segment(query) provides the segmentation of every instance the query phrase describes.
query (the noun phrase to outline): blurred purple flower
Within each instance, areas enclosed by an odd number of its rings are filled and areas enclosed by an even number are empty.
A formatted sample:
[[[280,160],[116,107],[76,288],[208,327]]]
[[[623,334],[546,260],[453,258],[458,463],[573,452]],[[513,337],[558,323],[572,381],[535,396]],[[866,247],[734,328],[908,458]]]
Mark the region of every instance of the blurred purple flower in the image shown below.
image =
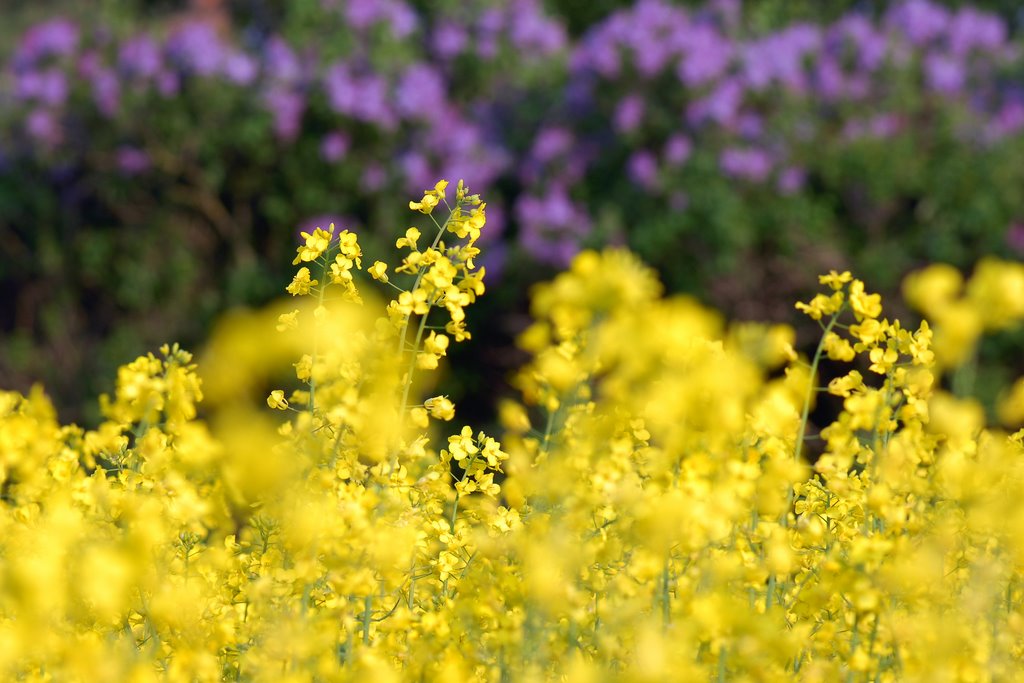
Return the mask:
[[[294,84],[299,82],[303,75],[301,62],[293,49],[279,36],[272,36],[266,43],[264,47],[264,62],[267,73],[271,80],[286,84]]]
[[[545,16],[540,5],[534,0],[514,0],[508,12],[515,19],[509,22],[509,31],[512,44],[526,57],[547,56],[559,51],[565,47],[567,39],[564,27],[561,23]]]
[[[946,95],[953,95],[959,93],[965,85],[966,77],[966,67],[962,61],[948,55],[933,53],[926,55],[923,65],[927,84],[931,89]]]
[[[677,76],[682,83],[689,87],[697,87],[721,77],[728,69],[733,59],[735,51],[731,42],[709,26],[696,26],[690,31],[680,34],[678,39],[682,45],[683,55],[680,59],[677,69]]]
[[[950,14],[948,10],[927,0],[908,0],[892,6],[886,14],[884,22],[888,27],[893,28],[903,33],[913,45],[921,46],[941,36],[947,29],[950,23]]]
[[[590,220],[583,208],[572,201],[564,187],[551,184],[544,196],[522,195],[516,203],[515,213],[519,228],[519,242],[536,260],[561,267],[567,266],[580,249],[580,240],[590,232]]]
[[[879,31],[871,21],[861,14],[850,14],[841,18],[828,30],[826,40],[829,45],[829,51],[836,53],[837,57],[842,56],[846,41],[849,41],[850,45],[855,53],[858,67],[867,71],[873,71],[882,65],[889,50],[889,41],[886,35]]]
[[[399,0],[349,0],[345,5],[344,13],[347,23],[353,28],[359,31],[365,31],[375,24],[386,21],[389,25],[393,36],[398,39],[405,38],[415,30],[418,24],[417,16],[410,6]]]
[[[640,150],[633,153],[630,157],[627,163],[627,172],[631,180],[636,184],[649,191],[656,189],[658,184],[658,167],[657,160],[654,154],[646,150]]]
[[[120,104],[120,98],[121,88],[120,83],[114,70],[106,67],[100,67],[91,78],[94,102],[101,113],[108,117],[113,117],[118,111]]]
[[[743,86],[738,78],[732,77],[720,82],[716,88],[706,97],[692,103],[687,110],[687,118],[693,124],[699,124],[710,121],[726,126],[731,126],[737,118],[744,94]]]
[[[415,63],[408,66],[401,75],[395,88],[395,106],[399,114],[407,119],[434,119],[443,116],[446,108],[445,83],[440,73],[432,66],[422,63]]]
[[[58,145],[63,138],[63,132],[60,124],[53,112],[43,109],[33,109],[26,118],[26,130],[29,136],[35,140],[50,146]]]
[[[644,99],[639,95],[634,93],[626,96],[617,105],[613,118],[614,126],[617,132],[622,133],[628,133],[638,128],[642,122],[646,107]]]
[[[663,156],[665,164],[671,167],[678,167],[684,164],[690,157],[692,150],[692,144],[688,137],[681,134],[675,134],[669,138],[664,147]]]
[[[168,54],[179,67],[191,73],[206,77],[214,75],[220,68],[224,57],[224,46],[214,27],[202,21],[192,21],[184,24],[169,37],[167,43]]]
[[[723,150],[720,155],[719,162],[721,170],[730,177],[759,183],[765,181],[771,173],[774,163],[771,155],[766,150],[755,148],[739,148],[731,147]]]
[[[973,50],[995,51],[1004,46],[1008,35],[1007,27],[1002,18],[996,15],[982,12],[970,7],[962,7],[953,17],[950,23],[947,36],[949,48],[955,55],[965,56]]]
[[[15,79],[15,95],[19,100],[34,101],[54,107],[62,105],[67,99],[69,87],[66,75],[62,71],[55,69],[48,69],[44,71],[27,71],[16,74]]]
[[[122,174],[131,176],[141,173],[149,169],[151,164],[149,156],[142,150],[138,148],[129,146],[120,146],[116,152],[116,164],[118,169]]]
[[[224,75],[229,81],[237,85],[244,86],[250,85],[255,81],[258,74],[258,65],[254,58],[243,52],[239,51],[232,51],[226,55],[222,66]]]
[[[804,169],[797,167],[790,166],[783,169],[779,175],[777,183],[777,188],[780,194],[788,196],[796,194],[805,187],[806,179],[806,173]]]
[[[405,181],[405,189],[410,192],[421,192],[423,188],[428,187],[438,180],[427,158],[419,152],[413,151],[399,156],[398,163]]]
[[[362,190],[368,193],[373,193],[379,191],[385,184],[387,180],[387,172],[384,166],[378,163],[370,162],[364,167],[363,172],[360,177],[360,185]]]
[[[22,37],[15,52],[13,62],[17,68],[26,68],[49,56],[67,56],[73,53],[77,49],[79,38],[79,32],[76,23],[64,18],[57,18],[32,26]]]
[[[1006,242],[1008,246],[1019,254],[1024,255],[1024,223],[1016,222],[1009,226],[1006,235]]]
[[[305,99],[302,95],[283,86],[274,86],[264,93],[264,102],[273,117],[275,133],[279,139],[291,141],[298,135],[306,105]]]
[[[160,47],[150,36],[141,35],[129,39],[120,46],[118,57],[118,67],[125,76],[135,76],[140,78],[147,79],[155,77],[160,70],[163,62]]]
[[[323,159],[330,163],[336,162],[343,158],[348,152],[350,145],[350,139],[348,135],[339,131],[334,131],[329,133],[322,139],[320,147],[320,153]]]
[[[335,112],[346,115],[358,120],[373,124],[386,130],[393,130],[397,125],[397,117],[390,107],[387,96],[387,83],[377,74],[354,75],[347,63],[338,62],[328,69],[323,81],[329,104]]]
[[[468,35],[465,27],[453,21],[443,21],[437,25],[432,36],[431,44],[435,55],[444,60],[452,59],[464,50],[468,42]]]
[[[560,127],[547,127],[540,130],[534,139],[529,155],[534,160],[543,164],[567,152],[572,146],[574,142],[574,137],[568,129]]]
[[[161,96],[167,98],[175,96],[180,91],[180,80],[178,75],[171,71],[163,70],[157,74],[156,79],[157,90]]]
[[[678,190],[671,193],[668,199],[669,207],[676,212],[683,212],[689,207],[689,196],[684,191]]]

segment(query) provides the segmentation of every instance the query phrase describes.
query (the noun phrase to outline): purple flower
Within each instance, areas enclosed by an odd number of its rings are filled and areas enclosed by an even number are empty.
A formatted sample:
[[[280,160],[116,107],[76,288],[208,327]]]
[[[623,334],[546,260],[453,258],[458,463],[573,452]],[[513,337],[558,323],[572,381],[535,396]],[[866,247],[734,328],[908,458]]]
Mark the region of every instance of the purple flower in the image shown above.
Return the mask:
[[[266,43],[264,50],[264,61],[268,76],[273,80],[285,84],[295,84],[302,79],[302,66],[298,57],[292,48],[282,39],[278,36],[273,36]]]
[[[932,53],[924,58],[924,69],[926,81],[929,87],[938,92],[948,95],[952,95],[961,91],[966,81],[966,68],[962,61],[947,55]]]
[[[529,156],[534,160],[543,164],[567,152],[572,146],[575,138],[569,130],[559,127],[548,127],[542,129],[534,139]]]
[[[692,150],[692,144],[688,137],[681,134],[675,134],[667,140],[663,153],[664,163],[671,167],[678,167],[683,165],[690,157]]]
[[[516,0],[510,9],[510,13],[515,19],[509,23],[509,31],[512,44],[526,56],[546,56],[563,49],[566,43],[565,29],[560,23],[545,16],[538,5],[534,0]]]
[[[759,183],[767,179],[773,169],[773,159],[766,150],[754,148],[739,148],[731,147],[722,151],[719,160],[721,170],[727,175],[731,177],[752,182]]]
[[[44,109],[36,109],[28,114],[26,121],[26,130],[29,136],[38,141],[50,146],[58,144],[63,139],[63,131],[54,113]]]
[[[982,50],[995,51],[1004,45],[1007,39],[1007,28],[1005,22],[999,16],[982,12],[970,7],[962,7],[953,17],[949,25],[947,37],[949,48],[957,56],[964,56],[973,50]]]
[[[349,0],[345,6],[344,13],[347,23],[353,28],[360,31],[365,31],[375,24],[384,21],[389,24],[393,36],[398,39],[406,38],[416,29],[418,22],[415,12],[406,4],[398,0]]]
[[[258,66],[255,59],[243,52],[239,51],[233,51],[226,55],[222,66],[224,75],[229,81],[237,85],[245,86],[253,83],[257,77],[258,71]]]
[[[390,130],[397,126],[397,119],[388,102],[388,92],[386,82],[380,77],[372,73],[360,76],[354,75],[347,64],[340,62],[330,68],[324,78],[323,83],[329,103],[334,111],[377,126],[386,130]]]
[[[735,52],[731,43],[710,26],[696,26],[690,31],[680,35],[683,53],[677,68],[677,76],[682,83],[689,87],[697,87],[721,77],[729,68]]]
[[[446,107],[445,92],[445,84],[439,72],[432,66],[421,63],[416,63],[407,67],[400,77],[395,88],[395,105],[400,115],[407,119],[432,119],[442,115]]]
[[[224,47],[214,27],[206,22],[192,21],[183,25],[169,37],[167,44],[168,54],[182,69],[200,76],[212,76],[220,69],[224,56]]]
[[[350,145],[350,139],[346,133],[335,131],[328,134],[322,139],[320,147],[320,153],[323,159],[329,163],[333,163],[343,158],[348,152]]]
[[[921,46],[937,38],[945,32],[950,22],[950,14],[948,10],[927,0],[908,0],[892,7],[885,16],[885,24],[905,34],[912,44]]]
[[[121,45],[118,57],[118,66],[122,73],[128,76],[134,76],[145,79],[155,77],[162,67],[163,62],[159,45],[150,37],[146,35],[140,35],[130,39]]]
[[[301,126],[301,121],[306,105],[305,98],[300,94],[282,86],[273,86],[264,95],[264,102],[274,119],[274,130],[279,139],[290,141],[297,136]]]
[[[121,173],[129,176],[138,174],[148,170],[151,164],[149,156],[142,150],[135,147],[127,146],[120,146],[116,152],[116,165]]]
[[[547,194],[541,197],[526,195],[521,196],[516,203],[515,213],[519,228],[519,240],[522,246],[539,261],[565,268],[580,249],[580,240],[590,232],[590,220],[583,208],[572,201],[564,187],[550,184],[547,188]]]
[[[371,194],[377,192],[384,186],[387,180],[387,173],[383,165],[372,162],[366,165],[360,178],[360,184],[363,191]]]
[[[887,37],[876,29],[874,25],[865,17],[859,14],[850,14],[840,19],[829,29],[827,40],[830,44],[831,51],[840,52],[844,39],[849,39],[857,56],[857,63],[859,67],[868,71],[874,71],[883,63],[889,48],[889,42]]]
[[[613,119],[616,131],[620,133],[628,133],[638,128],[642,122],[645,111],[645,103],[642,97],[637,94],[631,94],[622,99],[616,108]]]
[[[16,75],[15,94],[18,99],[36,101],[54,107],[64,104],[68,95],[68,82],[64,73],[56,69],[48,69],[44,71],[26,71]]]
[[[631,180],[636,184],[649,191],[656,189],[658,184],[658,167],[656,158],[654,154],[645,150],[640,150],[632,154],[627,163],[627,172]]]
[[[113,69],[101,66],[91,78],[94,101],[99,111],[107,117],[112,117],[117,113],[120,103],[120,83]]]
[[[13,63],[18,67],[23,68],[30,67],[40,60],[50,56],[66,56],[72,54],[78,48],[79,34],[76,24],[66,18],[56,18],[32,27],[23,35],[15,52]]]
[[[790,166],[783,169],[778,178],[777,183],[777,189],[783,195],[792,195],[798,193],[804,186],[806,182],[806,173],[804,169],[797,167]]]
[[[744,94],[743,86],[738,78],[729,78],[720,83],[708,96],[691,104],[687,111],[687,117],[692,124],[699,124],[710,121],[726,126],[731,126],[737,118]]]
[[[465,27],[455,22],[445,21],[438,24],[433,34],[431,43],[434,53],[443,60],[453,59],[464,50],[468,42],[468,37]]]
[[[405,181],[405,188],[409,191],[419,191],[435,182],[437,178],[427,158],[419,152],[413,151],[399,156],[398,163]]]
[[[1019,254],[1024,254],[1024,223],[1016,222],[1009,226],[1006,235],[1006,242],[1008,246]]]

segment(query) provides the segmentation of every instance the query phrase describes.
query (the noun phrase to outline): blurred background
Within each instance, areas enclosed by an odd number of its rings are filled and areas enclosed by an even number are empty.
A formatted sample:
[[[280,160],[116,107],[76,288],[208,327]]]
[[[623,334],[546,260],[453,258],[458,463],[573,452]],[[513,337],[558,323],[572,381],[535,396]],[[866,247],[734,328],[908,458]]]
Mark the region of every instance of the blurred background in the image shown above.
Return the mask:
[[[581,248],[626,244],[658,270],[669,291],[689,293],[733,318],[794,322],[793,302],[817,290],[817,273],[849,268],[883,294],[891,314],[910,317],[897,294],[903,275],[930,262],[949,262],[968,273],[983,254],[1018,260],[1024,253],[1024,60],[1019,30],[1024,14],[1011,0],[870,2],[799,0],[638,0],[106,0],[94,3],[4,0],[0,44],[0,387],[21,390],[43,381],[65,421],[96,422],[95,395],[112,388],[117,366],[170,340],[198,350],[215,317],[232,306],[257,306],[283,293],[299,231],[331,222],[360,232],[368,259],[391,256],[394,239],[411,224],[405,203],[440,178],[463,179],[487,200],[489,221],[483,244],[489,292],[471,312],[472,342],[456,349],[443,390],[454,398],[476,397],[461,406],[460,421],[491,413],[509,372],[521,362],[512,338],[525,325],[529,286],[561,270]],[[992,398],[1022,367],[1024,336],[1018,328],[985,339],[976,382]],[[817,342],[813,324],[800,339]]]

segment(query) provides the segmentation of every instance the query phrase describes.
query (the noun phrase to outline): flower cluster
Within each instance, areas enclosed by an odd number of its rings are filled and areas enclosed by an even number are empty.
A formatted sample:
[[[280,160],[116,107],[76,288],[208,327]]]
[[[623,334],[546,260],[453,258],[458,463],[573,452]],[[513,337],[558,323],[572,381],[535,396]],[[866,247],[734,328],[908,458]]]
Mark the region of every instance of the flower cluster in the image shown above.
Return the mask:
[[[409,206],[413,216],[430,218],[436,231],[426,247],[416,226],[399,238],[400,266],[376,260],[361,286],[362,250],[354,232],[317,228],[303,235],[287,305],[231,316],[217,329],[198,366],[175,344],[124,366],[96,429],[60,425],[43,391],[0,393],[0,673],[8,679],[221,681],[294,680],[731,680],[982,680],[1011,678],[1024,664],[1024,513],[1024,433],[990,428],[979,405],[940,388],[940,338],[927,321],[913,329],[885,316],[881,299],[847,271],[821,276],[823,292],[796,306],[823,328],[812,358],[796,354],[792,328],[753,323],[732,324],[687,296],[663,296],[655,274],[626,251],[582,252],[569,270],[533,293],[534,323],[520,338],[531,359],[517,378],[522,400],[505,399],[498,418],[507,432],[500,441],[468,425],[445,434],[456,408],[444,395],[422,399],[450,341],[468,338],[464,309],[483,292],[483,273],[473,263],[487,218],[481,197],[441,180]],[[1021,279],[1020,265],[988,262],[974,274],[967,294],[988,302],[983,325],[993,329],[1020,323],[1020,299],[1005,288]],[[915,301],[952,303],[959,294],[933,273],[921,273],[906,284]],[[823,394],[842,401],[836,418],[814,430],[811,408]],[[851,368],[820,387],[819,366],[826,356]],[[811,439],[823,447],[813,462],[804,451]],[[397,291],[386,304],[372,287]],[[1020,406],[1003,417],[1022,422]]]

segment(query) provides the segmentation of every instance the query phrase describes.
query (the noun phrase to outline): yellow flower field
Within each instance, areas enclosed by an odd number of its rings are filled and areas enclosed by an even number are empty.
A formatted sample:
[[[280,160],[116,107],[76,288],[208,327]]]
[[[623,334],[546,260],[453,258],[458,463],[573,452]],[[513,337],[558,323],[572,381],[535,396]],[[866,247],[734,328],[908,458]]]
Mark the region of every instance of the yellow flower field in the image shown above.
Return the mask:
[[[408,207],[421,223],[397,239],[401,262],[374,261],[365,270],[394,296],[385,302],[369,282],[357,289],[363,255],[355,233],[330,227],[305,234],[282,307],[226,317],[199,359],[173,344],[120,368],[114,395],[99,398],[105,421],[93,431],[59,424],[43,389],[0,395],[0,679],[37,681],[765,681],[992,681],[1016,679],[1024,666],[1024,432],[1024,384],[1019,380],[998,407],[1002,428],[989,425],[980,403],[945,392],[943,378],[969,359],[981,335],[1024,321],[1024,265],[983,261],[969,280],[941,264],[913,274],[905,283],[906,299],[929,320],[913,328],[886,317],[881,299],[848,273],[831,272],[797,309],[822,325],[815,355],[801,358],[789,326],[727,322],[689,297],[663,297],[655,275],[626,251],[587,252],[532,296],[533,324],[519,338],[532,360],[515,377],[522,398],[500,404],[501,435],[460,423],[456,404],[431,392],[437,368],[455,343],[472,343],[466,315],[485,290],[477,240],[486,226],[486,205],[466,188],[441,181]],[[808,417],[821,396],[842,407],[834,421],[818,430]],[[825,357],[850,367],[823,387],[818,366]]]

